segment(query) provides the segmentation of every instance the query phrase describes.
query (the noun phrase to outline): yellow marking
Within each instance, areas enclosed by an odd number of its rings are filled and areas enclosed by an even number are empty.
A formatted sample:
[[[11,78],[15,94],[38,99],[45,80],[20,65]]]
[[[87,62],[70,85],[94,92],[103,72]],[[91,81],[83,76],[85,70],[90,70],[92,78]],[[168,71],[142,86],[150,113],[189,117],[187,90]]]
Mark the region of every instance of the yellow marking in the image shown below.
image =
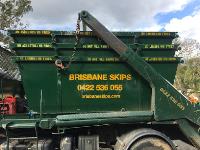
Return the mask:
[[[80,32],[80,35],[87,36],[93,36],[93,33],[88,31],[83,31],[85,32]]]
[[[145,49],[149,49],[147,48],[152,49],[170,49],[174,48],[174,45],[172,44],[145,44],[144,47]]]
[[[109,48],[109,46],[104,44],[86,44],[82,45],[82,48],[95,49],[104,49]]]
[[[87,80],[88,81],[97,80],[95,81],[101,80],[105,80],[103,81],[109,80],[113,81],[118,80],[116,81],[132,80],[132,75],[130,74],[69,74],[69,80],[74,80],[83,81]]]
[[[19,57],[19,60],[22,61],[51,61],[54,59],[50,57],[37,57],[27,56],[25,57]]]
[[[121,84],[113,84],[115,85],[110,85],[109,88],[110,90],[117,91],[122,91],[123,89],[123,85]]]
[[[80,91],[106,91],[110,90],[109,87],[109,85],[105,84],[100,84],[96,85],[90,84],[78,84],[77,86],[77,90]]]
[[[16,29],[15,34],[28,35],[51,35],[51,31],[45,30],[17,30]]]
[[[143,36],[171,36],[171,33],[169,32],[141,32],[140,35]]]
[[[107,80],[108,76],[107,78],[107,74],[69,74],[69,80]]]
[[[118,93],[122,91],[123,89],[123,85],[121,84],[111,84],[113,85],[105,84],[96,84],[98,85],[90,84],[78,84],[77,87],[77,91],[82,92],[80,93],[89,92],[96,91],[101,92],[116,91],[118,91]],[[116,95],[118,96],[113,96],[109,94],[102,94],[98,95],[94,94],[85,94],[87,95],[82,95],[81,98],[92,99],[100,99],[108,98],[110,99],[115,98],[119,98],[122,96],[119,94]]]
[[[113,99],[120,99],[121,95],[117,95],[113,94],[114,95],[108,94],[101,94],[97,95],[87,94],[86,95],[82,95],[81,98],[86,99],[104,99],[108,100]]]
[[[174,97],[174,96],[169,93],[166,89],[162,88],[160,88],[160,92],[164,95],[176,105],[179,109],[183,111],[184,109],[185,111],[185,106],[180,102],[178,101],[181,101],[175,98]]]
[[[93,56],[92,61],[98,61],[98,58],[94,58]]]
[[[118,62],[120,59],[116,57],[87,57],[87,61],[94,61],[107,62]]]
[[[81,84],[83,85],[79,84],[77,86],[77,90],[80,91],[94,91],[95,89],[94,85],[90,84]]]
[[[130,74],[110,74],[109,76],[109,80],[132,80],[132,75]]]
[[[144,59],[145,61],[158,62],[163,62],[170,61],[171,62],[179,60],[178,59],[174,57],[145,57]]]
[[[109,89],[109,85],[105,85],[101,84],[103,85],[100,84],[98,85],[96,85],[95,88],[96,91],[108,91]]]
[[[16,46],[18,48],[53,48],[53,45],[49,43],[17,43]]]

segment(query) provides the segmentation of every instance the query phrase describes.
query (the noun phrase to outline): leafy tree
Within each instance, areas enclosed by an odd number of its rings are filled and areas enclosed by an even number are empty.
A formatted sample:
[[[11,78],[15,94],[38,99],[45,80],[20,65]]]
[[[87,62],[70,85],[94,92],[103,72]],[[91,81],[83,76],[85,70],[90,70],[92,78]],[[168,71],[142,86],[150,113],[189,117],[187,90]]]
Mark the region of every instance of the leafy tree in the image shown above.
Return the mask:
[[[23,16],[24,15],[30,11],[32,11],[31,2],[31,0],[0,0],[0,42],[8,43],[8,37],[6,36],[6,32],[5,30],[9,29],[24,28],[27,26],[21,22],[21,20]]]
[[[195,57],[197,58],[191,58],[187,60],[186,61],[184,64],[180,64],[178,67],[176,77],[175,84],[174,84],[176,88],[180,90],[187,96],[188,96],[193,93],[198,93],[196,94],[200,95],[200,57]]]

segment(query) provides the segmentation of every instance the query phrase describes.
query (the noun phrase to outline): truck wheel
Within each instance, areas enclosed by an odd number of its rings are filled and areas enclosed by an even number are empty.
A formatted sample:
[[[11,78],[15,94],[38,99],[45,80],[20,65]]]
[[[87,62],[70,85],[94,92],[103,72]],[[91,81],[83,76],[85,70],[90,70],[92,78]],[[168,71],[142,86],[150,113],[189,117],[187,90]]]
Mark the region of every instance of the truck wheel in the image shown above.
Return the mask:
[[[163,140],[158,138],[152,137],[146,137],[148,138],[144,138],[139,140],[132,145],[130,146],[129,150],[173,150],[171,146]]]
[[[152,129],[148,129],[144,128],[142,129],[137,129],[124,134],[117,138],[117,141],[115,145],[115,150],[176,150],[176,148],[172,141],[165,135],[162,133],[158,131]]]

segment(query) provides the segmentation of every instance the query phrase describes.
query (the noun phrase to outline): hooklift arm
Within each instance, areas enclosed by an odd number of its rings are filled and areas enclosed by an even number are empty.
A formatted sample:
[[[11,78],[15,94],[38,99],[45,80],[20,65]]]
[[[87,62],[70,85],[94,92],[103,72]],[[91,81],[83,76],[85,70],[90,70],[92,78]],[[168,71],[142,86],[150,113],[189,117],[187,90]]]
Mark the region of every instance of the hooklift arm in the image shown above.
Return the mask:
[[[183,132],[193,144],[200,148],[200,103],[193,104],[188,101],[186,97],[185,97],[180,93],[165,79],[153,68],[139,56],[130,48],[120,40],[103,25],[90,14],[86,11],[81,11],[83,12],[79,13],[81,19],[88,27],[94,31],[99,38],[100,38],[114,50],[119,54],[121,58],[125,61],[136,71],[146,80],[148,81],[152,89],[152,111],[154,111],[154,119],[157,121],[164,121],[175,120],[179,124],[180,128]]]

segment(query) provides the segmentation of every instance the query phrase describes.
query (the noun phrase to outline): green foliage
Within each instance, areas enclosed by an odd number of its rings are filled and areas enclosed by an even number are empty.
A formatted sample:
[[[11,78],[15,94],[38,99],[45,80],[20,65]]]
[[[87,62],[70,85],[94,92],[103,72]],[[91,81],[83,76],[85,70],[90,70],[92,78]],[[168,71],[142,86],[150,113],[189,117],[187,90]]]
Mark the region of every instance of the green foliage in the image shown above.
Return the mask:
[[[23,26],[24,24],[21,22],[21,18],[23,17],[23,15],[32,10],[31,3],[31,1],[29,0],[5,0],[2,2],[0,2],[0,29],[4,29],[15,28],[19,26]]]
[[[22,29],[26,27],[26,25],[21,22],[21,20],[24,14],[29,13],[27,12],[32,11],[31,2],[31,0],[0,0],[0,42],[8,43],[6,42],[10,39],[6,36],[5,30],[10,29],[22,28]]]
[[[175,87],[180,90],[184,93],[185,91],[186,95],[188,95],[194,93],[199,93],[200,91],[200,57],[195,57],[197,58],[191,58],[187,60],[184,64],[180,64],[178,67],[176,77],[175,83]]]

